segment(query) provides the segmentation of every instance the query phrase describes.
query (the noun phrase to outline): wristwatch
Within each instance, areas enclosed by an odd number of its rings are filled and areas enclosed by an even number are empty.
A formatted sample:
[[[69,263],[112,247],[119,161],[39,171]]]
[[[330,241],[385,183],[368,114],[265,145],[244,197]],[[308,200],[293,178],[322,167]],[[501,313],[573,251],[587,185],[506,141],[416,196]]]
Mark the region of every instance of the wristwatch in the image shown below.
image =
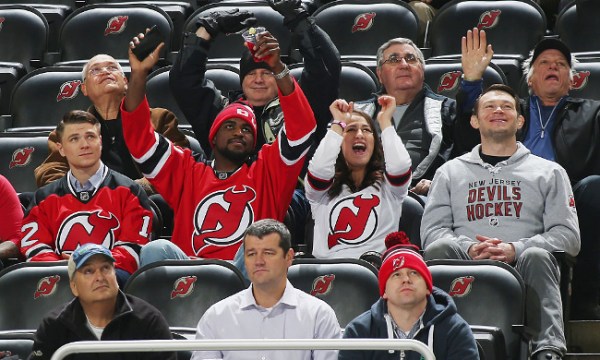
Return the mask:
[[[329,124],[329,128],[331,128],[331,126],[335,124],[335,125],[339,125],[342,129],[343,130],[345,129],[347,124],[345,122],[338,120],[332,120]]]

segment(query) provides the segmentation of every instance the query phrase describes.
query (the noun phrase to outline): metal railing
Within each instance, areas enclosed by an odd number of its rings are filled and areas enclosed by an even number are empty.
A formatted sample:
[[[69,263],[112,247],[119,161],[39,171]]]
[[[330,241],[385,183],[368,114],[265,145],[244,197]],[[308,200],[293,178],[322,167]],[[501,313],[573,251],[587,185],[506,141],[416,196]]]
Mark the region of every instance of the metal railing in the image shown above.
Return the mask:
[[[416,351],[423,355],[425,360],[435,360],[435,355],[425,344],[415,340],[383,339],[263,339],[259,342],[255,339],[221,339],[219,340],[135,340],[113,341],[85,341],[66,344],[59,348],[52,356],[50,360],[61,360],[67,356],[77,353],[105,353],[128,352],[161,352],[190,350],[194,351],[201,350],[309,350],[333,350],[337,349],[344,350],[407,350]]]

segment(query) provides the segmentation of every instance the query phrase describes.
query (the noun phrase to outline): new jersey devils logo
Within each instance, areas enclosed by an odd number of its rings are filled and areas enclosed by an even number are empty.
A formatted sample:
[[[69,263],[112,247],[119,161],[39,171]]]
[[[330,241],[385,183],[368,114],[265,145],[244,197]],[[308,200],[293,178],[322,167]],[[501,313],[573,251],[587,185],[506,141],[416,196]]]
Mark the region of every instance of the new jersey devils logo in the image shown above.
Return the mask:
[[[441,76],[439,84],[437,90],[438,93],[445,91],[452,91],[458,86],[460,77],[461,77],[462,73],[461,71],[453,71],[445,73]]]
[[[310,294],[314,296],[324,296],[328,294],[332,290],[333,286],[333,282],[335,279],[335,274],[329,274],[327,275],[323,275],[318,277],[313,281],[312,288]]]
[[[37,285],[36,290],[34,293],[34,300],[40,297],[44,297],[52,295],[56,291],[57,285],[60,279],[60,275],[53,275],[51,276],[45,277],[40,280]]]
[[[126,23],[128,19],[128,16],[117,16],[110,18],[107,23],[107,26],[104,32],[104,36],[118,34],[124,31],[126,27]]]
[[[74,98],[78,95],[81,82],[80,80],[72,80],[64,83],[60,86],[59,91],[57,95],[56,101],[59,102],[63,100],[69,100]]]
[[[405,258],[402,256],[393,259],[392,266],[392,270],[395,271],[402,268],[404,266],[405,262]]]
[[[340,243],[348,245],[357,245],[369,240],[377,228],[378,220],[378,215],[375,209],[380,203],[380,198],[376,195],[371,195],[369,199],[368,195],[362,194],[356,197],[351,197],[343,199],[334,205],[330,213],[329,222],[330,226],[328,238],[328,247],[330,249]]]
[[[197,281],[197,276],[187,276],[179,278],[175,281],[173,289],[169,298],[173,299],[177,297],[185,297],[189,295],[193,292],[195,282]]]
[[[115,232],[119,229],[120,225],[119,221],[114,214],[101,210],[97,210],[92,212],[75,212],[64,220],[59,229],[57,237],[56,251],[59,253],[65,251],[74,251],[80,244],[91,243],[100,244],[107,248],[112,249],[116,238]]]
[[[23,148],[18,148],[13,152],[11,160],[9,164],[9,169],[16,167],[23,167],[27,165],[31,162],[32,156],[33,151],[34,153],[34,147],[25,147]]]
[[[374,23],[374,18],[377,14],[374,12],[370,12],[368,13],[364,13],[359,15],[355,18],[354,23],[351,30],[352,33],[359,31],[366,31],[370,29],[373,25]]]
[[[194,222],[195,230],[193,235],[192,244],[193,249],[197,255],[201,252],[203,248],[210,245],[223,247],[232,245],[240,241],[246,228],[254,221],[254,215],[253,210],[250,204],[256,197],[256,191],[245,184],[241,190],[236,190],[235,186],[229,188],[224,191],[219,191],[208,196],[200,203],[196,209],[194,217]]]
[[[460,277],[455,279],[451,284],[450,288],[449,295],[455,297],[461,297],[465,296],[472,290],[472,286],[474,281],[474,276],[466,276],[464,277]]]
[[[583,88],[587,85],[590,75],[590,71],[577,71],[573,78],[571,85],[572,90],[578,90]]]
[[[494,27],[498,24],[499,20],[499,15],[501,14],[501,10],[490,10],[485,12],[480,16],[480,18],[477,27],[479,30],[484,29],[489,29]]]

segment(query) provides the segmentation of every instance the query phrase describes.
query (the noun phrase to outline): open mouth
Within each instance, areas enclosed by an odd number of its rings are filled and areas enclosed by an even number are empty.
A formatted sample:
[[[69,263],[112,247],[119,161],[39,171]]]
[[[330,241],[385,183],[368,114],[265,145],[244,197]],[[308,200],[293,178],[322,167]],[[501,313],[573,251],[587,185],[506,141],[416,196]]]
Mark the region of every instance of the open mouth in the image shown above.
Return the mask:
[[[553,74],[546,76],[545,80],[552,80],[559,81],[559,79],[557,75]]]
[[[352,148],[353,152],[357,154],[363,154],[366,152],[367,148],[365,144],[361,143],[357,143],[352,146]]]

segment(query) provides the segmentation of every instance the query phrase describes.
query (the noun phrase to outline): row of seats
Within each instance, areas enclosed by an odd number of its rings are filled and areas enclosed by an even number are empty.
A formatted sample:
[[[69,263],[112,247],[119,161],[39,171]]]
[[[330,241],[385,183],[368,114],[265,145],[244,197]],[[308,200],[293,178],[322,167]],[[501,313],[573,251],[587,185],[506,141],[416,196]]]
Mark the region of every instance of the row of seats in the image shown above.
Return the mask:
[[[520,275],[511,267],[503,263],[489,260],[482,261],[436,260],[428,263],[435,284],[453,296],[459,312],[471,325],[486,359],[519,359],[522,353],[526,354],[526,346],[522,336],[524,317],[524,303],[525,289]],[[124,287],[124,291],[148,301],[162,312],[174,332],[188,338],[193,337],[196,324],[204,312],[214,303],[247,287],[248,283],[234,266],[227,262],[219,260],[188,260],[184,261],[167,261],[151,264],[135,272]],[[0,272],[0,344],[4,343],[1,335],[19,332],[31,333],[36,329],[41,318],[50,310],[72,299],[65,262],[23,263],[12,266]],[[369,309],[378,298],[377,269],[364,261],[351,259],[324,260],[306,259],[296,259],[289,270],[288,278],[294,286],[327,302],[335,311],[341,326],[345,327],[354,317]],[[489,311],[488,306],[494,303],[494,311]]]

